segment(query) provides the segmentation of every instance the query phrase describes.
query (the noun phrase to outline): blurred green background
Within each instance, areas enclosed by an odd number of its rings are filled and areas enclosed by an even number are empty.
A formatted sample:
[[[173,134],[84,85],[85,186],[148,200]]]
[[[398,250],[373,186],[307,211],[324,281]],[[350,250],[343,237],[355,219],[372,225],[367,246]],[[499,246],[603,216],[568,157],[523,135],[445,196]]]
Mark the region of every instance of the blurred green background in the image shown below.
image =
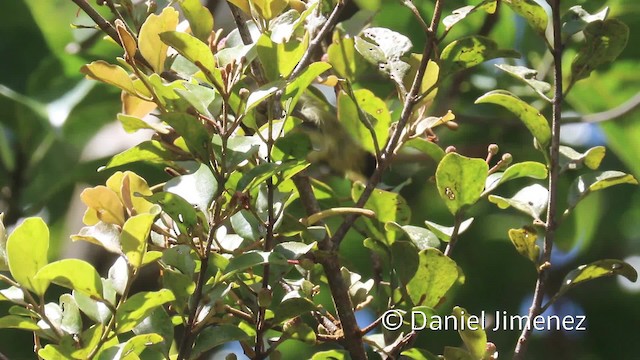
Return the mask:
[[[82,206],[77,204],[78,184],[94,185],[103,182],[111,173],[96,171],[110,156],[139,139],[118,129],[114,116],[120,110],[119,92],[107,86],[84,80],[79,71],[81,65],[97,59],[113,60],[122,51],[88,30],[73,30],[69,24],[91,25],[90,21],[68,0],[12,0],[3,2],[0,14],[0,49],[2,68],[0,75],[0,211],[5,213],[5,224],[9,227],[24,216],[43,216],[52,228],[51,258],[70,256],[68,235],[79,229]],[[463,235],[453,256],[466,274],[466,283],[450,302],[464,307],[472,313],[503,311],[513,315],[526,310],[535,280],[535,269],[515,252],[506,235],[509,228],[525,225],[530,220],[512,211],[498,211],[494,205],[484,201],[471,209],[476,219],[470,230]],[[639,359],[636,341],[640,338],[640,286],[631,287],[626,280],[606,279],[586,284],[571,292],[551,310],[558,314],[586,315],[588,331],[582,332],[548,332],[535,334],[528,359]],[[581,264],[604,258],[624,258],[640,269],[640,188],[624,185],[593,195],[581,204],[572,219],[561,228],[553,261],[552,286],[557,288],[566,273]],[[442,147],[453,145],[465,156],[485,156],[487,144],[498,143],[502,152],[511,152],[515,161],[542,160],[531,145],[530,136],[516,120],[492,106],[473,105],[474,100],[485,92],[497,88],[509,89],[532,101],[523,88],[489,64],[454,78],[439,93],[434,112],[438,114],[450,109],[458,116],[459,131],[438,133]],[[564,8],[580,3],[590,13],[610,6],[610,17],[619,18],[631,28],[629,46],[614,64],[601,68],[576,86],[568,96],[566,115],[592,114],[616,108],[640,92],[640,29],[640,4],[635,0],[594,1],[563,1]],[[600,169],[619,169],[640,177],[640,111],[631,111],[621,117],[596,124],[566,126],[564,142],[580,151],[595,145],[606,145],[609,153]],[[434,173],[436,164],[427,161],[418,164],[396,163],[384,182],[397,185],[410,177],[411,183],[401,190],[412,206],[414,223],[421,226],[426,219],[444,224],[452,223],[430,178]],[[489,34],[505,48],[514,48],[524,54],[518,65],[545,69],[542,42],[504,6]],[[380,0],[383,10],[373,18],[374,25],[387,27],[411,36],[416,50],[424,39],[410,12],[396,1]],[[32,359],[31,334],[0,329],[0,352],[12,359]],[[346,266],[367,276],[371,275],[370,256],[357,239],[344,242],[343,255]],[[457,333],[421,333],[417,344],[439,354],[445,345],[460,345]],[[496,344],[502,359],[510,357],[519,332],[488,332],[489,340]],[[449,34],[444,43],[464,34],[477,32],[484,25],[482,13],[469,17]],[[283,354],[285,359],[307,358],[304,347],[291,343]],[[158,169],[141,166],[135,169],[152,183],[163,175]],[[528,182],[522,180],[500,189],[499,194],[509,197]],[[427,18],[431,15],[432,1],[416,1]],[[561,199],[573,179],[566,178],[561,186]],[[0,314],[5,314],[9,306],[0,303]],[[574,46],[567,50],[567,65],[574,50]]]

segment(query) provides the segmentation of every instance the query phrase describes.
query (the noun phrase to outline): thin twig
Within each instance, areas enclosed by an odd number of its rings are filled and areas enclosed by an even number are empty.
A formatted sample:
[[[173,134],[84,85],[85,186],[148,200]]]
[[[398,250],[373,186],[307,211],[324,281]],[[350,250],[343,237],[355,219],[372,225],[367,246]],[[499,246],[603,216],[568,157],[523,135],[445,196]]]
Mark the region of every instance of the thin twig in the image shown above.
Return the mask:
[[[541,307],[546,288],[546,283],[550,267],[551,254],[557,227],[557,211],[558,183],[560,171],[559,158],[561,113],[563,100],[562,58],[563,48],[561,35],[560,0],[554,0],[550,2],[552,13],[553,39],[553,46],[552,51],[554,59],[554,84],[555,88],[553,102],[552,133],[549,166],[549,193],[543,250],[543,254],[540,263],[546,266],[539,266],[538,277],[531,306],[529,310],[529,322],[522,332],[515,349],[513,359],[518,360],[524,359],[530,337],[532,333],[532,320],[541,313]]]
[[[344,8],[348,0],[339,0],[329,17],[323,26],[313,39],[310,42],[308,47],[303,56],[292,72],[289,78],[293,79],[302,73],[302,72],[310,63],[317,47],[321,44],[323,38],[334,28],[338,21],[338,17]]]
[[[630,113],[635,110],[640,106],[640,91],[631,98],[622,104],[611,109],[601,112],[579,116],[566,116],[563,118],[563,122],[576,122],[597,123],[606,121],[616,119]]]

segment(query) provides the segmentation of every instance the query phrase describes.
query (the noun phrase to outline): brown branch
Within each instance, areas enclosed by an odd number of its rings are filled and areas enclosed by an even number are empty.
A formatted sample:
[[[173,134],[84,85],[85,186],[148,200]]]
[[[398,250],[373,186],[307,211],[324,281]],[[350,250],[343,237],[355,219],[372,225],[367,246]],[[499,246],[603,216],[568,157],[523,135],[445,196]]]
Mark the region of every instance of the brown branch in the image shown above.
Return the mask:
[[[324,270],[344,335],[342,342],[347,351],[350,353],[352,359],[367,359],[362,338],[363,334],[356,321],[355,314],[347,286],[342,277],[339,257],[330,237],[326,236],[318,245],[319,249],[323,252],[323,255],[317,257],[317,261],[322,265]],[[307,215],[312,215],[319,212],[320,208],[314,195],[308,177],[299,175],[292,178],[298,190],[300,198]]]
[[[541,307],[546,288],[546,283],[551,265],[550,260],[557,227],[557,203],[560,169],[559,160],[560,130],[562,105],[564,96],[563,92],[562,61],[563,48],[561,30],[560,7],[560,0],[554,0],[550,2],[552,12],[553,44],[551,50],[554,60],[554,84],[555,88],[553,101],[552,136],[550,148],[549,181],[549,192],[543,249],[543,253],[538,270],[538,275],[531,307],[529,311],[529,322],[523,330],[515,348],[513,359],[518,360],[524,359],[530,337],[532,333],[532,320],[541,313]]]
[[[244,45],[249,45],[253,43],[253,40],[250,31],[246,25],[246,21],[240,9],[228,1],[227,3],[233,16],[233,18],[239,33],[242,41]],[[257,81],[259,85],[263,85],[267,83],[267,80],[263,70],[260,64],[256,59],[250,63],[251,70]]]

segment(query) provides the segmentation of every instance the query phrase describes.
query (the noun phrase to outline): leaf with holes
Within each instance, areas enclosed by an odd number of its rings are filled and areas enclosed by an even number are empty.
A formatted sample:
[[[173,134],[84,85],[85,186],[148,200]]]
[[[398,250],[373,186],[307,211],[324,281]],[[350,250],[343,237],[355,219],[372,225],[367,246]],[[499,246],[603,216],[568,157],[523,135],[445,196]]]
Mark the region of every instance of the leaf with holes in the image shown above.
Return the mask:
[[[471,158],[465,157],[456,153],[449,153],[440,161],[435,174],[438,191],[450,212],[455,215],[465,207],[475,204],[480,197],[484,188],[487,175],[489,169],[487,164],[483,159]]]

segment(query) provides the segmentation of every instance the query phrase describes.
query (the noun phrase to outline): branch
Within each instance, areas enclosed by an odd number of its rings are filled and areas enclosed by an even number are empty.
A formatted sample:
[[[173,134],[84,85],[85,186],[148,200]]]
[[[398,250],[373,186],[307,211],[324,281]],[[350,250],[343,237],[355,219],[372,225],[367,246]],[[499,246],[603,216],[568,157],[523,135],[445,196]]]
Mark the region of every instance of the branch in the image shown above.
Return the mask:
[[[354,360],[363,359],[367,359],[362,338],[364,334],[360,329],[355,318],[355,314],[347,286],[342,276],[340,262],[330,237],[326,236],[317,246],[324,254],[318,257],[318,261],[323,267],[328,283],[344,335],[343,344],[346,349]],[[298,190],[301,201],[308,216],[319,213],[320,209],[318,202],[314,195],[308,177],[297,175],[292,178]]]
[[[576,122],[597,123],[616,119],[632,112],[637,109],[640,104],[640,91],[631,98],[622,104],[618,106],[608,110],[601,112],[586,115],[578,116],[567,116],[563,119],[565,123],[568,122]]]
[[[538,277],[531,306],[529,310],[529,324],[523,329],[515,349],[513,360],[519,360],[524,359],[530,337],[532,333],[532,328],[531,324],[536,316],[540,315],[542,302],[546,288],[546,283],[551,265],[550,260],[557,227],[557,203],[560,169],[559,161],[560,129],[563,94],[562,61],[563,47],[561,33],[560,0],[554,0],[550,2],[552,11],[553,45],[551,50],[554,60],[554,81],[555,91],[553,101],[552,136],[550,149],[549,172],[549,193],[543,250],[543,253],[538,270]]]

